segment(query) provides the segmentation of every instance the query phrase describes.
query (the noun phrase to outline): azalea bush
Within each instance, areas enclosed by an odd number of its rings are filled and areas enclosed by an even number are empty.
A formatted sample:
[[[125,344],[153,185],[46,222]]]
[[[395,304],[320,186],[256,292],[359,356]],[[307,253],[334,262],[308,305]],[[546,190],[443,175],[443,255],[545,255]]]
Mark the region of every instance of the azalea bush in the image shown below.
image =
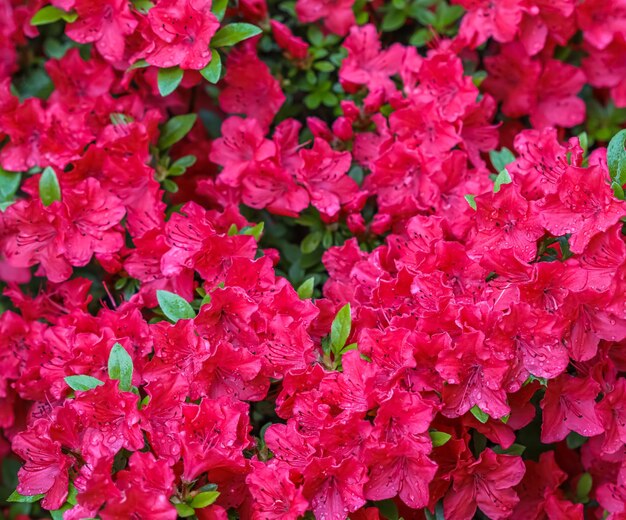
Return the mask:
[[[626,2],[601,0],[0,0],[0,519],[289,520],[626,519],[626,129]]]

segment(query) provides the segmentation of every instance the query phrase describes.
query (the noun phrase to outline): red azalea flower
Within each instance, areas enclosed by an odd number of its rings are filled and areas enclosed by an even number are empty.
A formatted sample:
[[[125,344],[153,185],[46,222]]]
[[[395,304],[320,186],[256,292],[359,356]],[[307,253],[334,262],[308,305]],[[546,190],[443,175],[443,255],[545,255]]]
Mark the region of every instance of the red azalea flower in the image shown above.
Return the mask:
[[[278,45],[292,57],[301,60],[307,57],[309,46],[304,40],[295,36],[287,26],[276,20],[270,20],[272,31]]]
[[[472,250],[479,254],[484,253],[495,246],[502,248],[511,248],[516,256],[522,260],[529,262],[535,258],[537,250],[537,240],[544,234],[532,204],[523,198],[514,184],[503,184],[498,193],[492,193],[479,196],[475,199],[477,208],[476,217],[476,226],[471,242]]]
[[[328,30],[343,37],[355,23],[355,19],[352,7],[355,0],[297,0],[295,8],[299,21],[306,23],[314,22],[321,19]]]
[[[124,0],[75,0],[70,6],[58,5],[62,8],[66,7],[73,8],[76,12],[78,17],[76,21],[69,25],[66,30],[67,36],[80,43],[94,43],[99,53],[107,60],[116,62],[122,60],[125,49],[125,36],[132,34],[139,23],[130,10],[128,2]],[[60,0],[52,3],[63,4]]]
[[[69,476],[68,472],[73,462],[71,457],[63,453],[61,444],[50,439],[49,434],[50,421],[39,419],[29,429],[16,435],[12,442],[12,449],[26,461],[24,465],[18,472],[19,483],[17,489],[22,495],[29,496],[40,494],[46,494],[42,502],[43,507],[51,510],[60,508],[64,503],[68,493]]]
[[[602,433],[604,429],[597,414],[595,399],[599,392],[599,385],[589,378],[578,378],[567,375],[563,375],[548,385],[545,395],[541,402],[541,407],[543,411],[543,421],[541,435],[541,441],[545,443],[556,442],[564,439],[570,431],[575,431],[581,435],[589,437]]]
[[[310,501],[312,510],[317,517],[332,520],[345,520],[349,513],[355,511],[364,505],[366,501],[363,494],[363,486],[367,479],[365,466],[353,458],[347,458],[339,463],[331,457],[314,458],[303,472],[305,481],[304,486],[304,494]]]
[[[512,41],[515,37],[524,11],[522,0],[499,0],[495,1],[485,0],[454,0],[454,3],[460,5],[468,11],[467,15],[463,17],[458,37],[475,49],[490,37],[501,43]]]
[[[578,24],[583,33],[585,40],[598,49],[603,49],[607,47],[616,36],[620,35],[626,38],[626,31],[624,24],[626,21],[626,2],[622,0],[607,3],[600,0],[587,0],[578,6],[576,13]]]
[[[326,141],[316,138],[312,149],[301,149],[300,154],[302,165],[296,174],[299,181],[306,187],[311,199],[311,204],[329,219],[335,218],[342,206],[355,199],[358,193],[358,185],[352,178],[347,175],[351,163],[349,153],[333,151]]]
[[[162,0],[154,7],[149,10],[147,16],[152,32],[144,35],[149,42],[145,60],[150,64],[162,68],[179,66],[183,69],[199,70],[205,67],[211,60],[210,40],[221,25],[211,10],[212,0],[186,0],[182,3],[178,0]]]
[[[515,520],[538,519],[545,518],[546,514],[548,518],[559,518],[559,512],[562,518],[572,518],[572,520],[583,520],[583,505],[570,502],[562,499],[562,493],[558,487],[568,479],[567,474],[557,465],[553,452],[544,452],[539,457],[539,461],[528,460],[524,461],[526,468],[523,480],[516,489],[520,497],[520,501],[510,517]]]
[[[220,106],[225,112],[233,114],[243,114],[258,121],[262,128],[267,129],[286,98],[282,91],[279,83],[272,75],[267,65],[259,59],[254,44],[244,44],[234,49],[229,55],[227,71],[224,80],[226,86],[221,92],[219,99]]]
[[[582,66],[589,83],[595,87],[606,88],[611,88],[610,95],[616,107],[626,107],[626,64],[622,58],[626,50],[626,35],[617,37],[607,46],[600,50],[592,45],[586,47],[589,56],[584,59]]]
[[[604,441],[601,449],[607,453],[614,453],[622,448],[626,441],[626,381],[622,379],[618,379],[614,387],[610,392],[606,393],[604,398],[597,406],[597,412],[604,429]]]
[[[427,457],[425,452],[429,448],[420,448],[413,443],[402,440],[399,445],[389,445],[381,442],[365,452],[365,458],[370,469],[365,487],[365,496],[370,500],[385,500],[398,495],[403,502],[413,509],[419,509],[427,506],[429,502],[429,485],[434,477],[437,470],[437,465]]]
[[[490,518],[497,520],[508,518],[519,501],[518,495],[513,488],[522,480],[525,471],[523,462],[520,457],[496,454],[490,449],[485,449],[477,460],[469,459],[461,463],[452,474],[453,482],[451,487],[444,499],[444,513],[446,518],[457,520],[468,520],[474,516],[477,507]]]
[[[622,202],[615,199],[607,181],[606,171],[603,167],[595,165],[588,168],[574,167],[569,167],[558,182],[558,191],[545,197],[538,205],[540,210],[539,218],[546,229],[556,236],[571,234],[569,241],[570,249],[576,253],[582,253],[587,245],[595,234],[606,230],[618,221],[626,212],[625,206]]]
[[[387,49],[383,50],[374,25],[369,24],[361,27],[357,26],[352,28],[349,35],[344,42],[344,46],[348,51],[348,56],[342,63],[339,73],[340,81],[345,90],[352,92],[357,90],[361,86],[366,86],[369,92],[384,91],[385,96],[390,96],[397,90],[390,77],[399,73],[405,51],[402,45],[398,44],[393,45]]]
[[[295,520],[305,513],[308,508],[308,501],[304,498],[301,487],[297,487],[291,476],[290,466],[278,463],[274,460],[268,464],[256,461],[252,461],[252,472],[246,477],[246,481],[254,498],[252,506],[253,511],[252,520]]]
[[[490,353],[484,344],[484,335],[479,332],[470,334],[465,334],[458,338],[455,345],[440,352],[436,366],[436,370],[447,383],[444,387],[442,396],[444,403],[443,415],[450,417],[457,417],[463,415],[474,406],[478,406],[482,411],[497,419],[509,414],[510,409],[506,401],[506,393],[503,388],[504,379],[509,369],[508,361],[498,359]]]

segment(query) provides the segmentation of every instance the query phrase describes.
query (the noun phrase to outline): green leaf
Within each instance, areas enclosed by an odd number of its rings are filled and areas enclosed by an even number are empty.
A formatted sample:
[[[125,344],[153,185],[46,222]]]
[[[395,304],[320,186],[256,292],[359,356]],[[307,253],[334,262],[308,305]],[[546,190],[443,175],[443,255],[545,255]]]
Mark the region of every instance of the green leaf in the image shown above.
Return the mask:
[[[415,31],[409,40],[409,44],[416,47],[421,47],[427,44],[431,40],[433,36],[431,31],[426,28],[420,28]]]
[[[193,508],[186,504],[179,503],[174,505],[177,511],[178,516],[184,518],[190,517],[194,515],[196,513],[195,512]]]
[[[150,67],[150,65],[146,60],[142,59],[140,59],[133,63],[127,70],[131,70]]]
[[[586,502],[588,499],[593,486],[593,480],[591,474],[587,472],[582,474],[578,481],[576,491],[576,495],[577,501],[582,502]]]
[[[159,149],[164,150],[169,148],[187,135],[197,120],[197,114],[186,114],[173,117],[165,123],[161,129],[161,133],[158,142]]]
[[[110,379],[117,380],[119,381],[119,388],[123,391],[130,391],[132,386],[133,362],[131,357],[121,344],[115,343],[111,349],[108,361],[108,372]]]
[[[310,25],[307,31],[307,37],[313,46],[318,47],[322,47],[324,43],[324,36],[320,29],[315,25]]]
[[[494,193],[499,192],[503,184],[508,184],[512,182],[512,180],[507,169],[503,168],[497,176],[494,182]]]
[[[25,69],[25,74],[15,77],[13,84],[16,90],[15,94],[19,95],[20,101],[31,98],[47,99],[54,90],[54,86],[49,75],[43,67],[35,65]]]
[[[349,351],[356,350],[358,350],[358,344],[355,342],[352,343],[343,347],[340,353],[342,355]]]
[[[176,66],[177,67],[165,68],[159,69],[157,79],[159,93],[163,96],[166,96],[174,92],[181,82],[184,74],[183,70]]]
[[[250,226],[244,227],[241,231],[241,235],[246,235],[253,236],[257,242],[260,240],[263,233],[264,227],[264,222],[261,222],[251,227]]]
[[[0,202],[6,202],[12,200],[14,195],[19,187],[21,180],[21,173],[17,172],[10,172],[0,168]]]
[[[489,415],[484,412],[476,405],[474,405],[470,410],[470,411],[475,418],[480,422],[484,424],[485,423],[489,420]]]
[[[69,510],[72,509],[73,506],[69,504],[65,504],[65,505],[58,509],[49,511],[52,520],[63,520],[64,515],[64,511],[65,512]]]
[[[322,99],[320,95],[316,92],[309,94],[303,100],[306,107],[312,110],[317,109],[321,103]]]
[[[197,158],[193,155],[187,155],[180,158],[173,163],[172,167],[177,167],[188,168],[192,166],[197,162]]]
[[[476,211],[477,207],[475,200],[475,196],[470,194],[466,195],[464,197],[470,207]]]
[[[42,203],[47,207],[55,201],[61,200],[61,194],[60,187],[56,173],[51,167],[46,167],[43,172],[39,180],[39,192]]]
[[[74,22],[77,18],[77,14],[73,12],[67,12],[52,6],[45,6],[36,13],[30,20],[31,25],[36,26],[44,25],[56,22],[60,20],[63,20],[69,23]]]
[[[297,293],[300,299],[308,299],[312,298],[314,289],[315,279],[314,277],[310,277],[297,288]]]
[[[576,432],[571,431],[566,438],[566,443],[569,449],[575,450],[579,448],[587,441],[587,437],[581,435]]]
[[[607,160],[610,176],[612,180],[612,187],[617,198],[624,200],[624,196],[623,185],[626,184],[626,152],[625,148],[626,142],[626,128],[617,133],[611,140],[607,148]]]
[[[228,0],[214,0],[211,10],[218,20],[218,21],[222,21],[228,4]]]
[[[392,9],[385,14],[382,21],[381,28],[383,32],[390,32],[398,29],[404,25],[406,21],[407,16],[405,12],[398,10]]]
[[[321,231],[317,231],[310,233],[305,237],[301,243],[300,247],[301,251],[305,254],[309,254],[316,250],[321,242],[323,235]]]
[[[76,391],[88,391],[104,384],[103,382],[96,378],[91,376],[83,375],[76,375],[74,376],[68,376],[64,379],[70,388]]]
[[[18,491],[14,491],[6,500],[8,502],[32,503],[34,503],[38,501],[45,496],[41,494],[30,496],[21,495]]]
[[[195,312],[189,303],[184,299],[176,294],[163,290],[157,290],[157,299],[160,307],[167,318],[174,322],[176,322],[181,319],[192,319],[196,316]]]
[[[146,14],[153,6],[154,8],[154,4],[152,1],[148,0],[132,0],[133,5],[135,9],[136,9],[143,14]]]
[[[496,172],[500,172],[509,164],[515,161],[515,157],[511,151],[507,148],[503,148],[499,151],[493,150],[489,152],[490,159],[496,171]]]
[[[332,323],[331,327],[330,342],[333,353],[338,354],[344,346],[350,334],[351,328],[351,308],[349,303],[341,308],[338,312]]]
[[[398,509],[396,505],[393,500],[389,499],[388,500],[378,501],[373,504],[378,508],[378,509],[383,518],[390,520],[399,520],[399,514]]]
[[[163,188],[167,191],[171,193],[175,193],[178,192],[178,186],[175,182],[170,179],[164,179],[162,182]]]
[[[200,74],[210,83],[214,84],[219,81],[222,69],[221,57],[219,53],[216,49],[212,49],[212,54],[211,61],[204,68],[200,70]]]
[[[313,65],[315,69],[321,72],[331,72],[336,68],[333,64],[328,61],[320,61],[318,62],[317,62]]]
[[[235,44],[259,34],[263,31],[258,27],[254,25],[246,23],[232,23],[221,28],[213,37],[211,41],[211,47],[216,48],[235,45]]]
[[[438,431],[429,432],[433,446],[434,447],[439,447],[444,445],[451,439],[451,435],[447,433]]]
[[[77,499],[78,491],[74,484],[70,482],[69,487],[67,501],[70,505],[76,505],[77,503]]]
[[[216,501],[220,494],[219,492],[215,491],[208,491],[200,493],[193,498],[190,504],[192,508],[197,509],[201,509],[206,507],[212,504]]]
[[[520,444],[514,443],[509,448],[505,449],[499,446],[496,446],[492,448],[495,453],[501,454],[521,456],[524,452],[526,450],[526,446]]]
[[[589,144],[589,138],[587,132],[584,131],[578,135],[579,144],[583,150],[584,155],[588,154]]]

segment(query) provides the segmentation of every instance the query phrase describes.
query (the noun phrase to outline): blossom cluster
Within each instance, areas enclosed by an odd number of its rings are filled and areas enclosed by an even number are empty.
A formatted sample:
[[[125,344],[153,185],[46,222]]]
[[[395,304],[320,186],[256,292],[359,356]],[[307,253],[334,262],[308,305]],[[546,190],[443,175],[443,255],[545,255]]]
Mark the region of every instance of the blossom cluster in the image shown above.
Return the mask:
[[[497,520],[626,519],[626,95],[626,0],[238,0],[0,0],[0,383],[0,518],[264,520],[492,519]]]

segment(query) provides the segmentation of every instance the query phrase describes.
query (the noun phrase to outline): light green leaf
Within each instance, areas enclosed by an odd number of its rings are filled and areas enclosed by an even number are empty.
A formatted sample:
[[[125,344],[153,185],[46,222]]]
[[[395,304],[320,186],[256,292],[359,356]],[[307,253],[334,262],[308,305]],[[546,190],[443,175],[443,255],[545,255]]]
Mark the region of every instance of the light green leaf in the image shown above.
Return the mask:
[[[14,195],[19,187],[21,180],[21,173],[17,172],[10,172],[0,168],[0,202],[6,202],[12,200]]]
[[[68,376],[64,379],[70,388],[76,391],[88,391],[104,384],[103,382],[98,379],[91,376],[85,375],[76,375],[74,376]]]
[[[476,405],[474,405],[470,410],[470,411],[475,418],[480,422],[484,424],[485,423],[489,420],[489,415],[484,412]]]
[[[45,6],[36,13],[30,20],[31,25],[36,26],[44,25],[56,22],[60,20],[63,20],[69,23],[76,21],[78,15],[74,12],[67,12],[52,6]]]
[[[407,16],[405,12],[398,10],[392,9],[385,14],[382,21],[381,28],[383,32],[390,32],[398,29],[404,25],[406,21]]]
[[[222,21],[228,4],[228,0],[214,0],[212,6],[211,10],[218,20],[218,21]]]
[[[176,322],[181,319],[192,319],[196,316],[195,312],[189,303],[181,297],[168,291],[162,290],[157,290],[157,300],[163,312],[171,321]]]
[[[505,449],[499,446],[496,446],[492,448],[495,453],[501,454],[521,456],[527,448],[523,445],[514,443],[509,448]]]
[[[221,57],[219,53],[216,49],[212,49],[212,55],[211,60],[206,67],[200,70],[200,74],[210,83],[214,84],[219,81],[222,69]]]
[[[201,509],[206,507],[212,504],[216,501],[220,494],[219,492],[215,491],[206,491],[198,494],[193,498],[190,504],[192,508],[197,509]]]
[[[18,491],[14,491],[6,500],[8,502],[34,503],[35,503],[45,496],[41,494],[30,496],[21,495]]]
[[[315,279],[314,277],[310,277],[299,286],[297,290],[297,293],[300,299],[308,299],[312,298],[314,289]]]
[[[192,166],[196,163],[197,159],[194,155],[187,155],[180,158],[173,163],[172,167],[177,167],[188,168]]]
[[[197,114],[186,114],[173,117],[165,123],[161,129],[161,133],[158,142],[159,149],[164,150],[169,148],[187,135],[197,120]]]
[[[592,477],[590,473],[586,472],[587,473],[583,473],[579,479],[576,490],[576,497],[579,502],[586,502],[588,499],[593,486],[593,481]]]
[[[472,209],[476,211],[477,207],[475,200],[475,196],[470,194],[466,195],[464,197],[468,204]]]
[[[111,349],[108,361],[108,372],[110,379],[117,380],[119,381],[119,388],[123,391],[130,391],[132,386],[133,362],[131,357],[121,344],[115,343]]]
[[[195,512],[193,508],[186,504],[179,503],[174,505],[177,511],[178,516],[183,518],[187,518],[193,516]]]
[[[254,25],[246,23],[232,23],[221,28],[213,37],[211,41],[211,47],[216,48],[235,45],[235,44],[259,34],[263,31],[258,27]]]
[[[243,235],[253,236],[257,242],[260,240],[264,229],[264,222],[260,222],[254,226],[247,226],[242,229],[240,233]]]
[[[515,157],[511,151],[507,148],[503,148],[498,151],[494,150],[490,151],[489,155],[491,160],[492,164],[497,172],[501,172],[507,165],[515,161]]]
[[[429,432],[433,446],[434,447],[439,447],[444,445],[451,439],[451,435],[447,433],[438,431]]]
[[[149,67],[150,65],[146,60],[142,59],[140,59],[133,63],[127,70],[131,70]]]
[[[626,152],[625,148],[626,142],[626,129],[619,132],[611,139],[607,148],[607,160],[610,176],[613,181],[611,185],[617,198],[624,200],[624,194],[623,185],[626,184]]]
[[[183,70],[178,67],[173,67],[169,68],[163,68],[159,69],[157,77],[158,88],[161,96],[166,96],[174,92],[181,82],[184,74]]]
[[[351,308],[349,303],[341,308],[338,312],[332,323],[331,327],[330,342],[333,353],[338,354],[343,348],[350,334],[351,328]]]
[[[43,172],[39,180],[39,192],[42,203],[46,206],[48,206],[56,201],[61,200],[61,191],[57,176],[54,170],[50,167],[46,167]]]
[[[511,184],[512,180],[507,169],[505,168],[500,171],[494,182],[494,193],[499,192],[503,184]]]
[[[148,0],[132,0],[133,5],[135,9],[136,9],[143,14],[146,14],[153,6],[154,8],[154,4],[152,1]]]
[[[314,231],[316,232],[309,233],[302,241],[300,246],[301,250],[304,254],[309,254],[316,250],[321,242],[323,235],[321,231]]]

